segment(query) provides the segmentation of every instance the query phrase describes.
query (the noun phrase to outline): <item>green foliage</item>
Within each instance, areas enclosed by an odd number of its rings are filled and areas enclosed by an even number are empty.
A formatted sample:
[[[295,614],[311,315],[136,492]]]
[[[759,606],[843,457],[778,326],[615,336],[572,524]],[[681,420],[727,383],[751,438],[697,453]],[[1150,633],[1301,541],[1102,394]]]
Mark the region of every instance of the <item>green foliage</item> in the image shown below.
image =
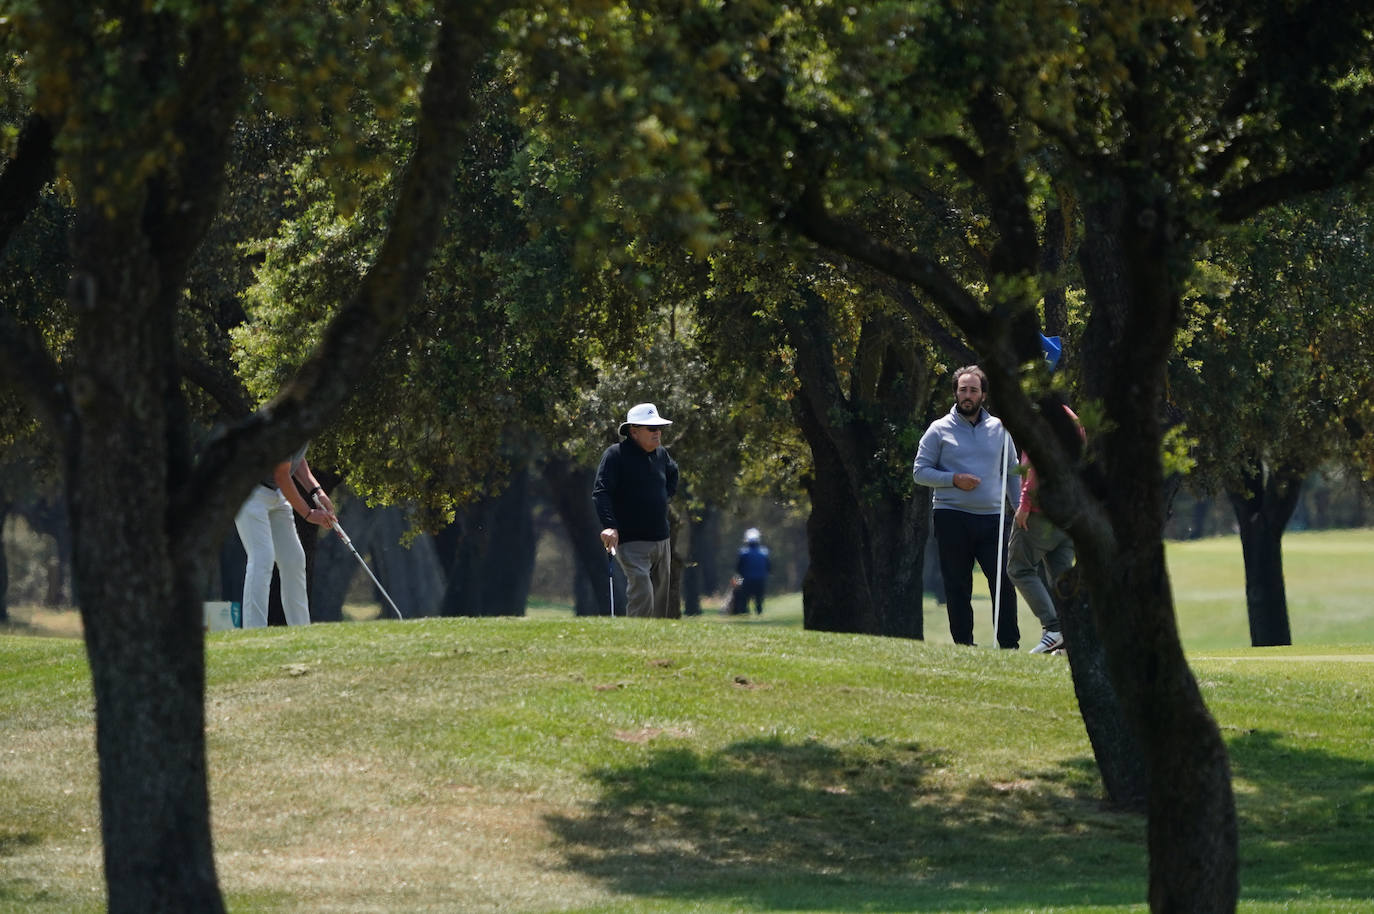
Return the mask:
[[[1173,366],[1173,389],[1189,420],[1203,484],[1234,485],[1237,475],[1264,465],[1311,471],[1328,459],[1354,461],[1357,446],[1367,439],[1357,416],[1374,391],[1374,361],[1366,344],[1371,334],[1370,290],[1374,284],[1366,253],[1374,235],[1368,205],[1347,193],[1332,193],[1276,209],[1224,236],[1210,246],[1211,259],[1202,265],[1180,337],[1182,360]]]
[[[7,18],[12,49],[22,49],[24,96],[38,112],[53,119],[66,171],[83,168],[78,185],[95,187],[93,202],[111,205],[135,193],[144,180],[171,163],[179,153],[173,137],[179,76],[212,63],[201,58],[209,35],[231,47],[233,57],[217,65],[239,67],[273,111],[300,124],[309,141],[326,146],[331,154],[324,170],[344,199],[355,172],[387,168],[370,147],[366,123],[349,116],[359,108],[375,105],[380,117],[392,119],[413,107],[418,87],[418,61],[432,36],[432,5],[422,0],[281,0],[271,3],[237,0],[222,4],[161,2],[141,16],[98,4],[10,2]],[[140,57],[150,40],[172,48],[183,74],[154,71],[166,61],[151,62]],[[92,172],[81,162],[103,163]]]

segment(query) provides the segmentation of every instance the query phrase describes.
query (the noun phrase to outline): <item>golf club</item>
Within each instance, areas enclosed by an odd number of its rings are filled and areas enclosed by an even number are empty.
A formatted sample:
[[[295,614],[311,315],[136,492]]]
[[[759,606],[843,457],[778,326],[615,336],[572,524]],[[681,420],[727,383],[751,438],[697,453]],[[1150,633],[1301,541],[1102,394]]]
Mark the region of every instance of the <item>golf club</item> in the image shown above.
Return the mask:
[[[356,548],[340,523],[336,520],[333,527],[334,531],[357,559],[367,573],[398,619],[404,619],[397,606],[379,580],[367,564]],[[319,503],[318,495],[314,499],[316,507],[324,508]]]
[[[609,597],[610,615],[613,619],[615,615],[614,606],[614,566],[613,561],[615,553],[615,548],[613,547],[607,551],[608,561],[608,586]]]

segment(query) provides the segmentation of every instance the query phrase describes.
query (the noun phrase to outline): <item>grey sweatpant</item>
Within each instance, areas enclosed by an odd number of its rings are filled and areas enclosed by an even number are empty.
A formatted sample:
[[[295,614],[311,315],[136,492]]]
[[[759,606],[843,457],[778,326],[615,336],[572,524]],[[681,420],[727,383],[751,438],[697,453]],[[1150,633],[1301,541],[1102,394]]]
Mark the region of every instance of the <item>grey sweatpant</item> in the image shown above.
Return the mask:
[[[1037,511],[1028,515],[1028,525],[1025,530],[1013,525],[1008,546],[1007,575],[1045,629],[1059,632],[1060,625],[1052,597],[1040,572],[1040,563],[1044,561],[1051,583],[1073,566],[1075,555],[1072,539]]]

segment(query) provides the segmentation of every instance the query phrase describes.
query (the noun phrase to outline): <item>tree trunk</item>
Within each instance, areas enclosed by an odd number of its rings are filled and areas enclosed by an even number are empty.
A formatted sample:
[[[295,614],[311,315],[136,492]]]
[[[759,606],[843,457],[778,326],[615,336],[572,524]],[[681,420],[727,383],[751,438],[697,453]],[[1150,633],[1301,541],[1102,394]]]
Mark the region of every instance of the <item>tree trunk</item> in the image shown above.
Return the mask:
[[[670,550],[669,596],[666,618],[676,619],[681,618],[683,606],[682,591],[684,575],[691,549],[690,525],[677,497],[669,503]]]
[[[1297,504],[1303,480],[1300,474],[1258,467],[1246,475],[1242,489],[1228,494],[1237,520],[1242,547],[1246,586],[1246,597],[1252,646],[1276,646],[1292,644],[1283,571],[1282,536]]]
[[[1149,791],[1150,906],[1157,912],[1234,912],[1238,897],[1237,824],[1226,748],[1187,664],[1178,635],[1160,533],[1165,515],[1161,452],[1165,370],[1179,314],[1179,282],[1174,278],[1167,203],[1123,182],[1104,186],[1088,206],[1081,260],[1092,313],[1083,337],[1084,395],[1103,406],[1110,426],[1090,436],[1089,482],[1110,521],[1110,531],[1088,528],[1076,518],[1052,513],[1053,496],[1045,502],[1050,517],[1074,535],[1092,610],[1118,697],[1145,756]],[[1042,489],[1053,490],[1052,480],[1042,470]]]
[[[530,469],[527,464],[516,468],[492,508],[487,532],[488,546],[483,578],[483,614],[490,616],[525,616],[533,574],[537,543],[534,529],[532,496],[530,486]]]
[[[855,506],[855,494],[842,484],[844,473],[837,458],[822,436],[811,442],[814,430],[806,433],[812,452],[813,474],[804,481],[809,497],[811,509],[806,522],[809,563],[802,585],[804,628],[808,630],[876,634],[881,627],[872,590],[866,552],[861,546],[866,533]]]
[[[188,439],[178,381],[167,366],[176,364],[170,304],[176,296],[161,294],[151,240],[133,225],[110,224],[85,216],[74,230],[73,308],[83,322],[74,342],[70,431],[64,445],[66,491],[74,543],[75,579],[94,691],[102,837],[109,912],[223,912],[216,878],[210,828],[203,711],[205,684],[203,622],[196,564],[205,558],[182,550],[182,526],[190,521],[172,509],[173,477],[186,469],[171,444]]]
[[[716,594],[721,589],[718,582],[717,556],[719,549],[720,510],[713,504],[707,502],[688,526],[691,543],[691,553],[684,571],[683,584],[684,615],[700,615],[702,611],[701,601],[703,597]]]
[[[529,469],[525,467],[514,472],[503,490],[496,496],[484,496],[460,509],[447,539],[453,543],[446,588],[441,603],[440,614],[446,616],[479,616],[524,615],[532,579],[536,545],[533,524],[533,509],[529,486]]]
[[[436,616],[446,583],[437,557],[434,537],[419,535],[407,546],[402,541],[409,528],[409,520],[404,510],[396,505],[381,509],[380,522],[374,526],[368,552],[363,554],[370,559],[372,569],[404,619]],[[381,618],[395,619],[396,615],[382,594],[377,592]],[[339,541],[332,533],[318,534],[321,545]],[[349,555],[356,573],[364,573],[357,559]],[[317,587],[322,576],[318,567],[313,578]]]
[[[337,497],[340,524],[405,619],[437,615],[444,588],[444,573],[437,556],[437,537],[419,535],[409,546],[401,544],[409,526],[405,511],[395,506],[372,508],[359,496]],[[381,618],[396,619],[395,614],[350,549],[332,532],[310,525],[301,537],[309,559],[313,546],[314,559],[310,566],[310,605],[312,621],[342,621],[344,600],[358,576],[362,575],[376,601]]]
[[[1184,657],[1173,620],[1173,603],[1157,532],[1155,546],[1126,547],[1116,553],[1114,567],[1088,569],[1090,598],[1097,627],[1103,634],[1115,688],[1144,752],[1149,789],[1148,815],[1149,897],[1152,912],[1234,912],[1238,890],[1236,846],[1237,828],[1227,752]],[[1123,544],[1141,538],[1122,535]]]
[[[563,524],[571,547],[579,582],[575,589],[576,615],[606,615],[610,612],[611,576],[608,569],[608,556],[599,539],[600,527],[591,496],[594,470],[576,465],[569,459],[559,456],[546,459],[541,469],[548,491],[548,496]],[[623,583],[616,581],[615,606],[626,606]]]
[[[9,568],[6,548],[2,538],[0,538],[0,626],[9,623],[7,596],[9,582]],[[4,529],[5,523],[11,511],[11,503],[8,499],[0,498],[0,532]]]
[[[915,492],[906,455],[895,461],[896,442],[885,435],[890,426],[913,425],[928,397],[923,366],[916,357],[918,351],[904,323],[881,316],[869,318],[861,331],[846,393],[835,371],[834,345],[821,301],[805,290],[797,306],[783,315],[788,337],[797,354],[793,366],[800,384],[790,406],[813,455],[813,473],[806,483],[812,505],[807,524],[809,564],[803,583],[804,624],[806,629],[923,638],[921,563],[928,529],[929,494]]]
[[[61,498],[41,497],[31,502],[21,512],[34,532],[52,537],[54,547],[51,560],[45,564],[44,587],[41,602],[45,607],[56,608],[67,605],[66,588],[72,553],[71,532],[67,506]]]
[[[1081,586],[1080,569],[1074,566],[1054,583],[1053,592],[1070,662],[1071,677],[1082,718],[1104,786],[1107,806],[1118,811],[1141,813],[1147,812],[1148,788],[1144,754],[1133,732],[1126,724],[1126,719],[1110,678],[1103,646],[1086,599],[1086,589]]]
[[[339,622],[344,620],[343,608],[353,581],[360,570],[357,560],[337,536],[331,532],[316,543],[311,571],[308,579],[311,620],[318,622]],[[339,521],[356,545],[360,540],[365,543],[368,524],[353,509],[353,499],[339,507]]]

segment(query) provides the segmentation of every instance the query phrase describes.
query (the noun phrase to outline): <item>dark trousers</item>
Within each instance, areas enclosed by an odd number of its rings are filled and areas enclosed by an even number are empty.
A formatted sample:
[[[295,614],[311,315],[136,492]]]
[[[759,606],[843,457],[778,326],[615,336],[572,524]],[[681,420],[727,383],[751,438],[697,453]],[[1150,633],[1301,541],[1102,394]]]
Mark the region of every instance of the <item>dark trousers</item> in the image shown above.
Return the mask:
[[[766,579],[754,579],[744,578],[739,588],[739,603],[738,611],[747,613],[750,599],[754,601],[756,614],[761,614],[762,610],[766,585]]]
[[[988,583],[990,598],[995,599],[997,575],[1001,575],[1001,604],[996,635],[999,648],[1019,648],[1019,634],[1015,589],[1002,568],[997,566],[999,517],[995,515],[977,515],[950,509],[933,510],[933,523],[946,595],[946,602],[952,639],[958,644],[973,645],[972,578],[973,562],[977,561]],[[1007,521],[1004,537],[1012,525]]]

